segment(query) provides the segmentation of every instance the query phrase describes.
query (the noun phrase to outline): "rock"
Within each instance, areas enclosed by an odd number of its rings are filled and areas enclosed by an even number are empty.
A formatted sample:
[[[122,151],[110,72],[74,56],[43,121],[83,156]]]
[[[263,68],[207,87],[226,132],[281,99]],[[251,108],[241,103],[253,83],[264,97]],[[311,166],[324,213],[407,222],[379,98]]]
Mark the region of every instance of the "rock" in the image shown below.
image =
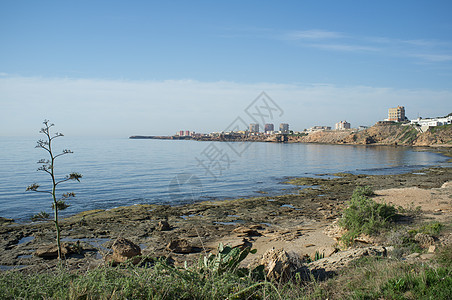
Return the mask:
[[[323,246],[325,247],[320,247],[315,251],[317,252],[325,257],[329,257],[335,253],[338,252],[338,249],[333,247]]]
[[[278,282],[283,281],[283,282],[287,281],[298,268],[298,267],[293,261],[290,257],[288,253],[283,249],[275,250],[275,248],[272,248],[266,251],[261,259],[260,264],[264,266],[265,273],[267,278]]]
[[[233,231],[234,233],[238,233],[239,238],[240,237],[247,236],[249,237],[254,236],[261,236],[263,235],[256,230],[260,230],[264,229],[260,226],[258,225],[251,225],[253,226],[245,227],[243,226],[235,228]]]
[[[434,253],[424,253],[426,254],[421,254],[420,257],[420,259],[425,260],[429,260],[433,258],[434,257]]]
[[[346,230],[339,226],[336,221],[335,221],[324,230],[324,233],[328,236],[333,238],[338,241],[339,241],[342,236],[342,235],[346,233]]]
[[[356,242],[357,242],[365,244],[372,244],[374,243],[374,239],[368,235],[362,234],[360,235],[353,240]]]
[[[391,252],[395,250],[395,247],[393,246],[387,246],[389,247],[385,247],[388,252]]]
[[[406,256],[407,259],[414,259],[420,256],[420,254],[416,252],[414,253],[413,253],[409,255]]]
[[[15,221],[12,219],[1,217],[0,218],[0,225],[6,224],[10,224],[11,223]]]
[[[177,253],[189,253],[193,252],[193,248],[190,244],[186,239],[179,239],[175,240],[172,240],[166,247],[167,250]]]
[[[141,255],[141,250],[139,246],[128,240],[124,238],[119,238],[114,241],[112,246],[113,254],[106,256],[105,260],[111,262],[115,264],[124,262],[132,258],[132,263],[135,264],[139,263],[140,258],[136,257]]]
[[[49,245],[43,246],[37,249],[34,254],[35,256],[43,258],[57,258],[58,256],[58,248],[56,244],[51,244],[53,245]],[[69,245],[65,244],[61,244],[61,253],[63,257],[69,254],[73,253],[72,249]]]
[[[231,247],[232,248],[239,248],[242,250],[246,248],[247,247],[252,247],[252,244],[248,239],[244,238],[234,238],[236,239],[226,240],[222,241],[224,245],[227,245]]]
[[[436,246],[435,245],[431,245],[430,247],[429,245],[428,252],[429,253],[434,253],[436,249]]]
[[[382,247],[368,247],[364,248],[357,248],[339,252],[335,253],[328,257],[309,263],[308,267],[311,271],[316,277],[323,277],[322,274],[335,272],[340,269],[346,266],[353,261],[365,256],[387,256],[387,252],[386,248]]]
[[[433,237],[427,234],[419,233],[417,233],[414,238],[415,241],[419,243],[421,247],[426,248],[434,244],[434,240]]]
[[[169,224],[166,220],[161,220],[163,221],[159,221],[157,228],[157,230],[162,231],[167,231],[171,230],[171,226]]]

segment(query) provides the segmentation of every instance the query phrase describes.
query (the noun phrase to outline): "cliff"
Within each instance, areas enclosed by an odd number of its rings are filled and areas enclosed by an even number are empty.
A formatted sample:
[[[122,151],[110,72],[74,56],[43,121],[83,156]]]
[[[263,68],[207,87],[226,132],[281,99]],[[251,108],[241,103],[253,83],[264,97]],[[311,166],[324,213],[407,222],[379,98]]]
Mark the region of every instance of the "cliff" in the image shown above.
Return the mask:
[[[425,132],[421,132],[418,128],[414,126],[395,123],[390,124],[386,123],[377,123],[377,124],[365,130],[357,132],[352,130],[334,131],[326,131],[316,132],[303,137],[291,138],[288,141],[293,142],[324,143],[339,144],[362,144],[397,145],[420,146],[452,146],[452,125],[433,127]]]

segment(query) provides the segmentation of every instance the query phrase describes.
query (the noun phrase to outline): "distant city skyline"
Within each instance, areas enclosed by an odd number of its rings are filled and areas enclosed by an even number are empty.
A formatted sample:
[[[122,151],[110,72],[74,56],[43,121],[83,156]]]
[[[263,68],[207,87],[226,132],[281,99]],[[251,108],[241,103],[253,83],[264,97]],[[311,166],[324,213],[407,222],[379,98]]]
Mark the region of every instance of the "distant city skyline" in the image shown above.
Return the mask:
[[[317,125],[334,127],[337,122],[347,120],[354,127],[369,126],[388,117],[388,107],[404,106],[407,119],[445,116],[452,112],[452,38],[451,1],[313,1],[287,1],[283,2],[243,1],[212,2],[200,1],[147,1],[119,2],[102,0],[69,2],[67,1],[0,1],[0,136],[36,136],[44,119],[49,119],[67,136],[89,136],[171,135],[182,129],[198,132],[224,131],[261,92],[265,91],[285,113],[270,120],[273,124],[288,123],[291,130],[301,130]]]

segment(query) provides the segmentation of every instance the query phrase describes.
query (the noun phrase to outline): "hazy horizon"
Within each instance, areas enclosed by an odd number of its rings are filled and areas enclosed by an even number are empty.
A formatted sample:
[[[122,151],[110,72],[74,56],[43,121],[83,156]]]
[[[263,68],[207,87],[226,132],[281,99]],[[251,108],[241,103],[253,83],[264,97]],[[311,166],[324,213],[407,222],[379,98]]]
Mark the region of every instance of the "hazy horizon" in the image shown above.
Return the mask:
[[[282,110],[283,114],[274,118],[272,124],[289,123],[291,130],[301,130],[317,125],[334,126],[338,121],[347,120],[354,127],[362,125],[369,126],[387,117],[388,107],[405,106],[407,118],[444,116],[452,112],[452,22],[450,18],[452,1],[382,1],[378,2],[328,1],[288,1],[283,3],[255,1],[231,1],[220,3],[204,1],[163,3],[154,1],[119,2],[115,1],[78,1],[74,3],[51,1],[0,2],[0,136],[36,136],[44,119],[49,119],[67,136],[90,136],[171,135],[182,129],[204,133],[225,130],[261,92],[265,91]]]

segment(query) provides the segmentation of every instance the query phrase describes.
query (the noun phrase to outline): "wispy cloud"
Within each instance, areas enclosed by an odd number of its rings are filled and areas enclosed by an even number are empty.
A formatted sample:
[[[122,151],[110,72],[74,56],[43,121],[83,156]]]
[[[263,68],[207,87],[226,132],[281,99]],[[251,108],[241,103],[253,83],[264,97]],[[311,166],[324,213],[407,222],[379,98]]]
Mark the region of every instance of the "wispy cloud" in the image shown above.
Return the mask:
[[[307,46],[316,48],[320,49],[331,50],[339,51],[352,52],[373,51],[373,52],[380,51],[379,47],[374,47],[361,45],[347,44],[334,44],[330,43],[318,44],[314,44],[310,43],[312,44],[307,44]]]
[[[328,39],[332,39],[343,38],[344,36],[342,33],[330,31],[320,30],[307,30],[303,31],[295,31],[287,33],[285,36],[287,39],[300,40],[313,40]]]
[[[291,40],[297,42],[300,47],[307,47],[330,51],[345,52],[372,52],[376,54],[397,57],[408,57],[422,62],[437,63],[443,63],[452,61],[452,55],[447,53],[452,53],[452,44],[443,41],[423,39],[413,39],[393,38],[381,36],[366,36],[354,35],[347,33],[324,30],[313,29],[307,30],[285,32],[280,36],[285,40]]]
[[[452,55],[436,54],[413,54],[410,56],[415,57],[416,57],[426,61],[435,62],[451,62],[452,60]]]

